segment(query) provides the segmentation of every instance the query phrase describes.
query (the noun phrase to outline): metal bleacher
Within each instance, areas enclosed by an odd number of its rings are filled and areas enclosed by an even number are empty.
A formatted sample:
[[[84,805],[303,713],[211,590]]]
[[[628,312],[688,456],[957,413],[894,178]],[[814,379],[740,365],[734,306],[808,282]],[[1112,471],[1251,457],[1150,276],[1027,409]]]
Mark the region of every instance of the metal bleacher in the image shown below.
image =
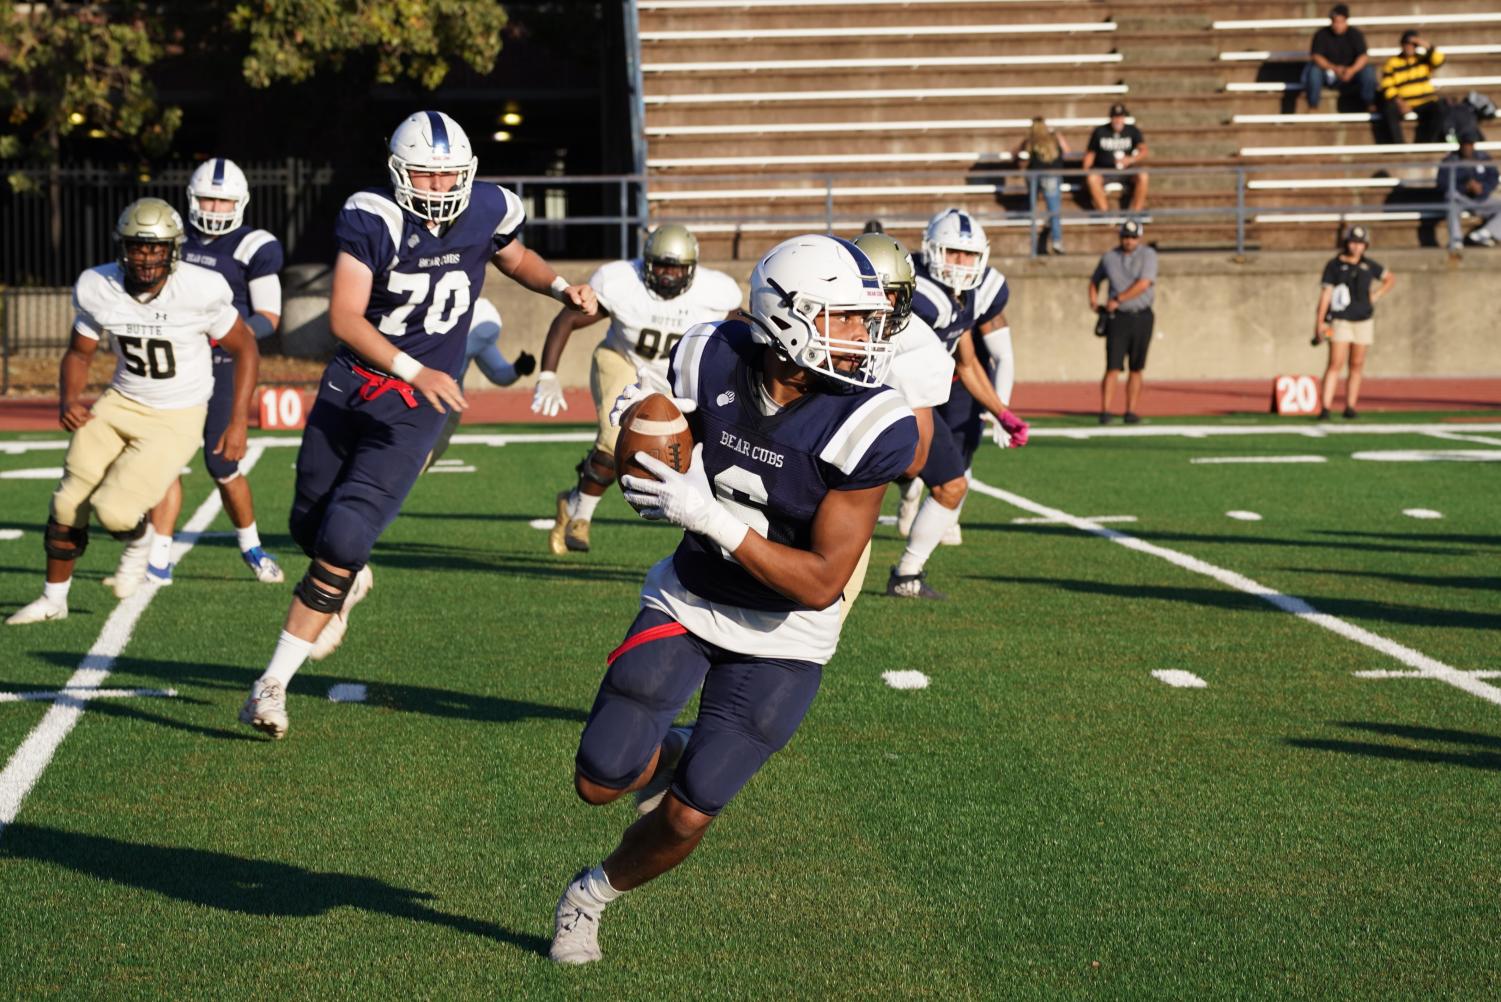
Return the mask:
[[[688,223],[715,257],[753,257],[785,235],[832,225],[836,232],[858,232],[862,220],[879,216],[898,237],[909,237],[933,211],[954,203],[978,213],[994,233],[998,253],[1026,254],[1031,231],[1024,183],[1010,154],[1037,113],[1066,136],[1077,154],[1114,101],[1127,103],[1151,150],[1151,238],[1164,248],[1327,247],[1334,228],[1353,211],[1381,229],[1383,245],[1420,243],[1412,212],[1382,212],[1421,186],[1432,196],[1433,168],[1445,146],[1374,146],[1371,117],[1364,109],[1337,109],[1332,93],[1317,115],[1303,110],[1295,87],[1310,35],[1323,23],[1327,3],[1231,0],[908,0],[638,0],[648,197],[653,217]],[[1449,58],[1435,81],[1450,92],[1501,90],[1501,0],[1367,0],[1354,10],[1378,66],[1405,27],[1419,27]],[[1075,252],[1111,246],[1117,213],[1091,214],[1083,197],[1065,198],[1066,241]],[[1082,193],[1077,172],[1064,180]]]

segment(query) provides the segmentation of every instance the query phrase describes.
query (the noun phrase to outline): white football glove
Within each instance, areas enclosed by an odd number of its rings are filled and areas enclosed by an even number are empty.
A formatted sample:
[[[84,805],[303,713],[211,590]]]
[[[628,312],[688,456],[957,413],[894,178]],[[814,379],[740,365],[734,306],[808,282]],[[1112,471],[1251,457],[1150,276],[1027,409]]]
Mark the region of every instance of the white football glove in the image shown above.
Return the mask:
[[[568,406],[556,372],[550,370],[539,373],[535,387],[533,400],[531,404],[531,411],[547,417],[553,417]]]
[[[679,473],[666,464],[643,452],[635,453],[635,461],[652,473],[656,479],[625,475],[620,479],[627,499],[646,519],[667,521],[688,531],[704,535],[727,552],[733,553],[743,541],[750,528],[717,500],[707,479],[702,459],[702,445],[697,445],[693,451],[688,473]]]
[[[691,398],[678,397],[671,394],[671,387],[658,377],[646,374],[649,370],[638,374],[638,383],[628,385],[616,400],[609,413],[608,420],[612,426],[619,427],[622,414],[639,400],[655,393],[661,393],[669,397],[681,413],[685,415],[697,410],[697,402]]]

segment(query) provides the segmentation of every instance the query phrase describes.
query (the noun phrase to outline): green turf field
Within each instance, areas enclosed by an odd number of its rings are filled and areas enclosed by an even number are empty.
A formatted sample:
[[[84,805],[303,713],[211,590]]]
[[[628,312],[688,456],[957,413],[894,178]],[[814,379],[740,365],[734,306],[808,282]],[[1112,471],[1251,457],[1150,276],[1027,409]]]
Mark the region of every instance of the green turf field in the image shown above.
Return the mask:
[[[220,516],[145,607],[103,687],[176,691],[93,699],[43,770],[32,754],[51,702],[0,700],[0,810],[27,766],[40,774],[0,837],[0,996],[20,998],[734,998],[1487,999],[1501,994],[1501,564],[1501,424],[1446,423],[1427,415],[1335,425],[1323,436],[1301,421],[1158,423],[1133,430],[1046,423],[1025,451],[980,453],[960,548],[941,548],[928,567],[948,603],[897,602],[879,594],[901,544],[892,525],[879,527],[870,574],[814,708],[795,739],[730,806],[685,866],[610,907],[601,924],[604,963],[563,971],[545,959],[553,907],[566,877],[611,849],[631,807],[586,808],[571,792],[572,754],[605,659],[632,619],[642,572],[676,543],[673,530],[640,523],[615,493],[601,506],[590,556],[552,557],[538,528],[584,447],[576,442],[456,443],[454,473],[426,476],[374,553],[375,588],[334,657],[308,665],[292,684],[290,736],[276,744],[235,723],[235,713],[273,646],[289,593],[248,576]],[[62,623],[0,629],[0,693],[55,693],[80,666],[118,603],[98,579],[111,571],[120,546],[96,530]],[[0,530],[22,530],[0,541],[0,616],[40,593],[42,523],[51,487],[61,450],[16,451],[52,435],[0,439]],[[266,447],[252,475],[266,546],[302,574],[284,529],[295,448]],[[889,688],[881,673],[905,668],[932,679],[922,691]],[[185,520],[212,492],[201,470],[188,479]],[[330,702],[336,683],[367,684],[365,704]],[[1190,672],[1204,687],[1170,687],[1152,672]],[[1245,457],[1316,457],[1319,462],[1194,462]],[[1415,461],[1436,451],[1492,461]]]

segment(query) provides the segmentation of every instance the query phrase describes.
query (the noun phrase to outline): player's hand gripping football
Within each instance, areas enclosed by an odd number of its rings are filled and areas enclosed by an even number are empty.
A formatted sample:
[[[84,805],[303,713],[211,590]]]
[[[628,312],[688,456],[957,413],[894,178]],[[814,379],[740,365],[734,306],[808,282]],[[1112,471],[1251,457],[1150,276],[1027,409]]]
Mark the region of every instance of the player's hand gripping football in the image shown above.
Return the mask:
[[[669,397],[681,413],[686,415],[698,409],[695,399],[673,396],[671,387],[665,380],[648,368],[638,371],[638,383],[628,385],[616,400],[608,416],[609,424],[619,428],[621,418],[625,411],[638,401],[655,393],[660,393]]]
[[[717,500],[707,479],[702,458],[702,444],[694,448],[691,465],[686,473],[679,473],[669,466],[644,452],[637,452],[634,458],[639,465],[652,473],[655,479],[625,475],[620,479],[627,499],[646,519],[665,520],[686,530],[704,535],[728,552],[733,552],[743,541],[750,528]]]
[[[419,374],[411,381],[411,385],[420,392],[439,413],[447,413],[447,410],[460,411],[467,409],[468,405],[457,382],[446,373],[436,369],[424,366]]]
[[[532,412],[548,417],[553,417],[568,406],[559,380],[555,371],[545,370],[538,375],[531,407]]]
[[[999,419],[992,421],[992,436],[997,445],[1003,448],[1019,448],[1025,446],[1029,439],[1029,424],[1011,411],[1005,410]]]

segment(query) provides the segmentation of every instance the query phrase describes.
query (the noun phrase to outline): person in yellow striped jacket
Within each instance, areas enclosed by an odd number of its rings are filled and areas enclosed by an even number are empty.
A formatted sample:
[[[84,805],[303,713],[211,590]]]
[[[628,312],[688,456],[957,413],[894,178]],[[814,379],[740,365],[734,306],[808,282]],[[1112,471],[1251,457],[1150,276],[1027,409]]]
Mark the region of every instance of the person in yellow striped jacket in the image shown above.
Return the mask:
[[[1418,119],[1415,142],[1442,142],[1444,130],[1444,110],[1431,76],[1445,62],[1444,54],[1426,43],[1417,30],[1410,29],[1402,33],[1400,53],[1389,58],[1383,65],[1380,84],[1383,99],[1382,114],[1387,134],[1386,142],[1405,143],[1404,118],[1408,112],[1416,112]]]

